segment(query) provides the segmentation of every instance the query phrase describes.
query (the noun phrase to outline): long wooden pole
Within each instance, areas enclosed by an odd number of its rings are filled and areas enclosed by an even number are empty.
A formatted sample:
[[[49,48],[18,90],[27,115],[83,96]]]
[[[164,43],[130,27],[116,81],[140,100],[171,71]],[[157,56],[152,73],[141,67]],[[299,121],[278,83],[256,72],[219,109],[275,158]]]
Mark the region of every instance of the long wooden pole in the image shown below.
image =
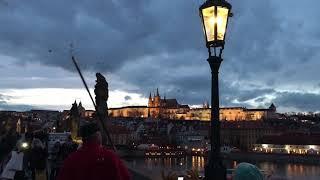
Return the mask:
[[[108,139],[108,140],[110,143],[114,151],[117,152],[117,150],[112,141],[109,133],[107,129],[103,120],[105,119],[102,117],[101,117],[100,113],[99,113],[95,102],[91,94],[87,84],[85,80],[77,63],[74,57],[75,56],[72,56],[72,60],[76,68],[78,73],[80,76],[84,86],[85,86],[86,89],[94,106],[95,109],[98,116],[98,118],[102,126],[102,128]]]

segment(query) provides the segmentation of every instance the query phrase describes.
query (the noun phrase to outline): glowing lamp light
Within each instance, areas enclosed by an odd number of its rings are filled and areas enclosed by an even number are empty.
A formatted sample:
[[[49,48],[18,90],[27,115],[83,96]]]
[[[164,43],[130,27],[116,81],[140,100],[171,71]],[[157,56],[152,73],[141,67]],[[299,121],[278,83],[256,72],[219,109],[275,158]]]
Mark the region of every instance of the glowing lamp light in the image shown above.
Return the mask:
[[[268,145],[266,144],[262,144],[263,149],[264,148],[268,148]]]
[[[23,147],[21,148],[28,148],[28,143],[27,142],[23,142],[21,146]]]
[[[316,149],[316,146],[314,145],[309,145],[309,149]]]
[[[202,21],[204,33],[206,41],[206,46],[209,47],[220,47],[224,46],[225,36],[228,22],[228,18],[232,16],[232,14],[230,11],[232,6],[226,1],[224,0],[217,1],[209,0],[204,3],[204,4],[200,6],[199,11],[200,13],[200,17]]]
[[[289,154],[290,150],[290,146],[288,145],[286,145],[285,148],[288,152]]]

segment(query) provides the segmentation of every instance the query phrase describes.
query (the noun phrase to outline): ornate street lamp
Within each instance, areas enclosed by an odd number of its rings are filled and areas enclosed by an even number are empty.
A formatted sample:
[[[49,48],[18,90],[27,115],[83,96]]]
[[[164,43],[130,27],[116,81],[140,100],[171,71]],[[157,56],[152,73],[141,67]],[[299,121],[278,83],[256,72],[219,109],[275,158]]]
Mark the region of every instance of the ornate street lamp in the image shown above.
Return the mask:
[[[222,163],[222,159],[220,155],[220,132],[219,109],[219,85],[218,78],[219,68],[221,63],[223,59],[221,57],[225,42],[225,37],[227,28],[228,20],[232,15],[230,11],[232,6],[228,2],[224,0],[208,0],[203,4],[201,5],[199,9],[205,37],[206,41],[206,46],[208,49],[209,56],[207,60],[210,65],[212,76],[211,101],[211,134],[210,138],[211,144],[211,151],[209,157],[209,161],[205,168],[205,180],[222,180],[226,179],[226,169]],[[212,54],[211,49],[215,50],[213,56]],[[217,54],[217,49],[219,50],[219,54]]]
[[[227,1],[223,0],[208,0],[203,4],[199,7],[200,15],[202,21],[204,33],[206,41],[206,45],[208,48],[212,47],[216,48],[217,47],[221,47],[223,48],[225,41],[225,36],[229,17],[232,16],[231,10],[231,6]]]

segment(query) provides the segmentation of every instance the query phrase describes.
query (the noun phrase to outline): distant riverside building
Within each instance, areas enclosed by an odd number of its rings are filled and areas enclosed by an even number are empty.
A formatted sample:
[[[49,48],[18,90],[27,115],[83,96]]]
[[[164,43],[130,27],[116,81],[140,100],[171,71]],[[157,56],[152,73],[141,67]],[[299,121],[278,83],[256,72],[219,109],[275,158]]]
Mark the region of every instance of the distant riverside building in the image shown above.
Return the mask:
[[[235,147],[236,147],[242,150],[251,150],[257,142],[260,139],[265,136],[270,135],[275,133],[275,129],[266,123],[262,121],[222,121],[221,126],[221,144],[226,146]]]
[[[277,116],[276,112],[276,108],[274,104],[270,104],[272,105],[267,109],[250,109],[243,107],[224,107],[220,108],[220,120],[232,121],[253,120],[259,120],[276,118]],[[211,116],[211,109],[209,108],[197,108],[195,109],[191,109],[184,115],[180,115],[180,120],[183,116],[187,117],[184,119],[191,120],[210,120]]]
[[[129,143],[133,141],[133,135],[132,131],[128,130],[129,129],[124,126],[120,126],[112,125],[109,129],[110,137],[114,145],[129,145]]]
[[[127,107],[114,108],[110,108],[109,111],[109,116],[114,117],[124,117],[141,118],[147,118],[148,116],[148,107],[146,106],[125,106]]]
[[[202,108],[191,108],[187,105],[183,105],[178,102],[177,99],[168,99],[164,96],[162,99],[157,88],[156,94],[152,96],[150,92],[148,103],[148,106],[128,106],[116,108],[109,108],[108,111],[110,117],[135,118],[148,118],[186,120],[196,120],[209,121],[211,118],[211,110],[207,101],[204,103]],[[220,120],[231,121],[240,121],[247,120],[251,121],[271,119],[277,118],[276,106],[272,103],[269,108],[265,109],[251,109],[244,107],[224,107],[220,108]],[[81,118],[85,118],[92,117],[96,111],[90,110],[85,110],[80,101],[78,108]],[[64,111],[63,114],[64,119],[68,117],[69,111]]]
[[[49,110],[33,110],[25,112],[34,119],[40,120],[43,121],[56,120],[58,117],[60,113],[59,111]]]
[[[292,154],[301,154],[320,155],[320,134],[300,133],[283,133],[285,134],[271,135],[265,136],[258,140],[256,144],[254,145],[253,150],[253,151],[257,152],[266,153],[271,153]]]
[[[168,119],[191,120],[202,120],[207,121],[211,119],[211,110],[207,102],[204,103],[202,108],[191,108],[187,105],[183,105],[179,103],[176,99],[167,99],[166,97],[162,98],[159,93],[157,88],[156,94],[152,96],[150,92],[148,104],[147,106],[130,106],[115,108],[110,108],[108,112],[110,117],[143,118],[159,118]],[[256,120],[271,119],[277,117],[276,108],[273,103],[269,108],[265,109],[251,109],[243,107],[226,107],[220,108],[220,119],[228,121]]]

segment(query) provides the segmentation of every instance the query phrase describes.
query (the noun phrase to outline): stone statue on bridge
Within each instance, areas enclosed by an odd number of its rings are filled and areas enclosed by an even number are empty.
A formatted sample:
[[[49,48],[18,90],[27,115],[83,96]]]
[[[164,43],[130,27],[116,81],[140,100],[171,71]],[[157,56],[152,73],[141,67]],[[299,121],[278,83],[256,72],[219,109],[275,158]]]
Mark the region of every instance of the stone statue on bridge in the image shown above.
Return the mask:
[[[96,113],[98,119],[99,117],[101,121],[97,120],[97,123],[102,131],[104,131],[104,129],[102,124],[100,123],[104,123],[105,125],[104,127],[106,127],[110,125],[110,122],[107,121],[108,115],[108,108],[107,101],[109,97],[109,93],[108,84],[104,76],[100,73],[96,73],[96,79],[97,77],[94,93],[95,91],[96,108],[97,112]],[[103,132],[102,134],[103,140],[103,144],[107,144],[107,140],[108,140],[106,133],[107,132]]]
[[[97,108],[99,114],[104,116],[105,117],[109,116],[108,115],[107,111],[108,111],[107,101],[109,96],[108,89],[108,84],[105,78],[101,73],[97,73],[96,76],[97,78],[94,92],[95,92],[96,97],[95,97]]]

